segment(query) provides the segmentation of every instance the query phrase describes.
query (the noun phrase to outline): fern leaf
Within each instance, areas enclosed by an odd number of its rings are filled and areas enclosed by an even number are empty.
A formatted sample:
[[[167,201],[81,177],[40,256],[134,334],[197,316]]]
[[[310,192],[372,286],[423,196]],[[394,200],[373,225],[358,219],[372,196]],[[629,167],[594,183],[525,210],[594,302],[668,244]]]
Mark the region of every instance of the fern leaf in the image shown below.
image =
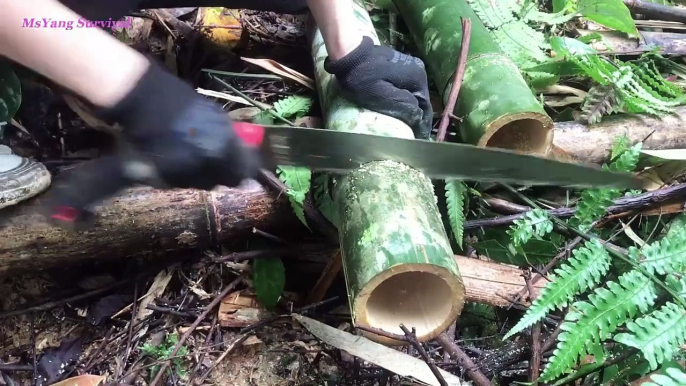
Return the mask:
[[[511,237],[511,242],[514,247],[517,248],[522,246],[534,236],[542,237],[549,233],[553,230],[553,223],[547,212],[541,209],[534,209],[525,213],[523,218],[515,220],[514,223],[507,232]]]
[[[286,185],[289,188],[286,193],[288,197],[295,214],[305,226],[309,228],[304,215],[304,202],[310,188],[311,172],[309,169],[301,167],[287,166],[279,166],[277,169],[277,173],[279,177]]]
[[[641,153],[642,146],[642,142],[640,142],[622,152],[616,160],[611,163],[608,169],[613,172],[630,172],[634,171],[638,162],[639,157]]]
[[[312,104],[312,99],[305,97],[296,95],[292,95],[282,100],[278,101],[274,104],[274,111],[280,116],[284,118],[288,118],[294,116],[300,117],[308,112]]]
[[[618,137],[614,140],[613,145],[611,151],[611,160],[617,159],[619,155],[623,154],[628,149],[629,145],[629,139],[627,135],[623,134],[622,136]]]
[[[650,376],[651,382],[643,382],[640,386],[681,386],[686,385],[686,374],[680,368],[672,367],[665,370],[666,375],[664,374],[655,374]]]
[[[582,113],[579,119],[590,125],[600,122],[601,118],[614,112],[621,111],[621,107],[618,98],[617,92],[613,85],[596,85],[590,89],[582,107]]]
[[[686,229],[680,228],[668,234],[660,240],[645,246],[638,250],[634,247],[630,247],[631,253],[639,253],[642,255],[639,260],[642,267],[652,274],[656,273],[662,275],[672,272],[681,272],[686,265]]]
[[[469,4],[481,21],[487,28],[494,29],[498,28],[503,25],[518,20],[514,17],[518,7],[513,0],[498,0],[494,1],[482,0],[466,0]]]
[[[626,326],[630,333],[620,333],[615,336],[614,340],[625,345],[639,349],[650,364],[651,371],[657,369],[658,365],[669,359],[678,351],[680,345],[686,342],[686,310],[674,303],[668,303],[659,309],[633,322],[628,322]]]
[[[333,224],[337,226],[338,222],[338,216],[331,193],[335,180],[330,175],[322,174],[315,178],[314,184],[314,197],[315,203],[320,212]]]
[[[597,239],[585,243],[583,247],[574,250],[571,258],[552,273],[551,277],[525,314],[513,328],[507,333],[503,339],[510,337],[544,318],[547,313],[556,308],[566,307],[573,297],[592,288],[599,283],[610,267],[611,258],[601,243]]]
[[[559,336],[558,346],[541,376],[540,380],[545,382],[558,377],[571,369],[582,355],[596,351],[601,341],[606,339],[615,331],[617,327],[636,315],[638,311],[645,312],[653,305],[657,295],[655,286],[651,280],[639,272],[634,270],[626,273],[618,278],[618,282],[608,281],[605,287],[596,288],[586,301],[578,301],[573,304],[560,328],[563,332]]]
[[[445,193],[449,222],[456,241],[460,247],[462,247],[463,241],[464,224],[465,218],[464,210],[465,198],[468,188],[462,181],[456,180],[445,180]]]

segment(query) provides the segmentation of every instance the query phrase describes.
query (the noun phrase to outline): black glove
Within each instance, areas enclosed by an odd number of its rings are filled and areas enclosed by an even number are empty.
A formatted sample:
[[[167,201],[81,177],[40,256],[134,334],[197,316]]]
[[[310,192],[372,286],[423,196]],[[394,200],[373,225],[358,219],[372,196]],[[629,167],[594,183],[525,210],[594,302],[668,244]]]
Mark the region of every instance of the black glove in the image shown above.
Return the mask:
[[[94,112],[98,117],[112,124],[119,124],[122,128],[122,147],[117,154],[106,156],[79,166],[61,175],[42,199],[43,203],[41,210],[50,220],[65,228],[74,229],[84,229],[92,225],[93,216],[90,210],[92,205],[124,188],[137,184],[145,184],[160,188],[192,188],[208,190],[217,185],[236,186],[245,179],[256,177],[261,161],[257,151],[250,148],[238,137],[227,114],[219,106],[196,93],[191,87],[153,63],[136,86],[122,101],[112,108]]]
[[[244,146],[242,141],[234,132],[230,118],[217,104],[199,95],[190,86],[154,63],[134,89],[117,105],[110,109],[100,111],[98,115],[105,120],[120,124],[123,129],[123,137],[133,150],[144,157],[154,168],[162,182],[172,188],[187,188],[210,189],[217,185],[236,186],[244,179],[255,177],[259,167],[258,155]]]
[[[427,75],[423,63],[420,59],[399,52],[389,47],[375,45],[370,37],[364,36],[361,44],[343,58],[333,61],[326,59],[324,65],[326,71],[336,76],[344,96],[364,108],[394,117],[406,123],[413,129],[416,138],[427,139],[431,131],[433,113],[429,98]]]

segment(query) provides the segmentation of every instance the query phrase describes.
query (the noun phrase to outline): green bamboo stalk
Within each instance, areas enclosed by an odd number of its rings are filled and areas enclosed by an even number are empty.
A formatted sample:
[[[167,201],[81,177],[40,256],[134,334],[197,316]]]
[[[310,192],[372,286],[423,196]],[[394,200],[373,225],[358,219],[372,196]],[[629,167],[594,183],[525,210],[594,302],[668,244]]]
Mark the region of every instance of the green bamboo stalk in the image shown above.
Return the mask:
[[[460,18],[472,19],[470,50],[458,101],[454,111],[454,115],[465,118],[460,125],[460,133],[463,141],[479,146],[488,146],[511,149],[524,153],[539,155],[547,155],[552,147],[553,123],[531,91],[514,62],[501,50],[481,21],[465,0],[396,0],[395,5],[408,26],[410,32],[445,103],[449,95],[454,77],[461,44],[462,32],[459,23]]]
[[[465,288],[451,249],[437,206],[432,184],[429,178],[416,170],[397,162],[380,161],[369,163],[343,176],[336,177],[337,183],[333,195],[337,216],[344,274],[348,291],[349,304],[354,323],[398,334],[404,334],[398,324],[416,328],[418,340],[425,341],[432,339],[447,328],[459,316],[464,304]],[[315,29],[312,38],[312,53],[318,90],[327,129],[408,138],[414,138],[412,130],[404,123],[394,118],[357,107],[342,97],[335,78],[326,72],[323,66],[327,53],[320,31]],[[367,11],[359,4],[353,4],[356,24],[353,28],[370,37],[378,44],[378,38]],[[387,344],[399,344],[399,342],[373,334],[365,333],[369,338]]]

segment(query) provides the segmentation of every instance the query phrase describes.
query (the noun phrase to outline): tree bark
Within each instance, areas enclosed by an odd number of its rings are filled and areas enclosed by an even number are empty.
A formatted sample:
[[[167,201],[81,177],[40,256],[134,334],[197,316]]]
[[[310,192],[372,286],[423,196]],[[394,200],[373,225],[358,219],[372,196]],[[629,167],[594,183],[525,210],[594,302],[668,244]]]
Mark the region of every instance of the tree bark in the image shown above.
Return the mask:
[[[83,232],[71,232],[49,225],[42,216],[31,213],[31,202],[0,211],[0,274],[6,274],[11,272],[46,268],[79,262],[109,258],[124,258],[199,248],[207,248],[217,244],[243,243],[252,232],[253,227],[272,232],[302,228],[283,196],[277,200],[259,184],[251,181],[244,189],[219,189],[209,192],[194,190],[179,190],[167,191],[144,188],[128,189],[96,208],[96,222],[91,230]]]
[[[554,132],[553,145],[564,153],[563,158],[569,157],[571,161],[587,163],[602,163],[608,161],[613,141],[625,133],[632,145],[645,139],[643,149],[652,150],[686,148],[686,124],[681,117],[686,116],[686,106],[679,106],[674,113],[656,118],[645,115],[635,115],[623,114],[604,117],[600,123],[590,126],[577,122],[566,122],[556,123]]]
[[[438,210],[432,182],[421,173],[397,162],[383,161],[369,163],[336,179],[337,183],[333,195],[344,272],[352,316],[355,324],[402,334],[399,324],[415,327],[419,341],[430,340],[447,328],[459,315],[463,307],[465,290]],[[412,130],[400,120],[356,106],[342,96],[335,78],[324,69],[324,61],[328,54],[319,29],[312,29],[312,52],[316,81],[326,129],[407,138],[414,138]],[[352,3],[355,22],[350,27],[369,37],[378,45],[378,37],[364,5],[359,0]],[[369,339],[391,344],[398,343],[369,333]]]

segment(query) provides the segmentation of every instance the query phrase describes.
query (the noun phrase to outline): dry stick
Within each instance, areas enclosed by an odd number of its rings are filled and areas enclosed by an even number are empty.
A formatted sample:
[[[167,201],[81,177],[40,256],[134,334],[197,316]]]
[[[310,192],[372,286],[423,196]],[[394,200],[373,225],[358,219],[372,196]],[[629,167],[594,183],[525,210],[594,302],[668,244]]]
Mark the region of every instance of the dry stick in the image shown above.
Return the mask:
[[[391,333],[384,330],[372,327],[368,327],[359,325],[355,325],[355,328],[367,332],[377,335],[385,337],[393,340],[406,342],[408,341],[407,336]]]
[[[545,352],[552,347],[561,331],[563,331],[561,329],[562,323],[559,323],[551,335],[546,339],[541,348],[541,352]],[[568,310],[568,307],[564,310],[563,314],[567,314]]]
[[[623,3],[634,13],[639,13],[644,15],[651,19],[657,20],[678,22],[682,23],[686,23],[686,9],[639,0],[623,0]]]
[[[441,386],[448,386],[447,383],[434,362],[429,356],[417,339],[414,327],[411,332],[402,323],[399,325],[405,334],[407,340],[420,354],[429,367],[431,371],[437,379]],[[463,23],[464,26],[464,20]]]
[[[467,374],[473,381],[476,386],[491,386],[491,383],[470,358],[457,344],[444,333],[441,333],[436,339],[446,351],[448,351],[451,357],[456,359],[458,363],[463,366]]]
[[[253,233],[258,235],[275,242],[279,244],[286,245],[289,243],[278,237],[267,232],[265,232],[256,228],[253,228]]]
[[[0,371],[6,372],[27,371],[33,371],[34,369],[35,368],[31,365],[6,364],[0,364]]]
[[[138,289],[138,283],[136,282],[134,289],[134,293],[133,302],[131,310],[131,319],[129,323],[129,328],[126,348],[125,355],[121,370],[123,372],[129,359],[133,337],[133,326],[135,322],[136,318],[137,309]],[[120,372],[118,368],[115,378],[119,377]]]
[[[671,200],[686,197],[686,184],[678,184],[672,186],[635,196],[629,197],[625,197],[615,200],[613,205],[607,208],[607,214],[616,214],[626,212],[630,210],[637,210],[646,209]],[[515,220],[522,218],[525,212],[519,214],[483,219],[473,220],[465,222],[464,229],[472,229],[482,227],[505,225],[509,225]],[[560,218],[571,217],[576,213],[577,207],[566,208],[564,207],[545,211],[549,214]]]
[[[202,384],[209,374],[233,351],[236,347],[247,339],[251,334],[247,333],[242,335],[233,342],[217,359],[208,369],[207,371],[200,376],[201,377],[194,382],[197,384]]]
[[[209,349],[211,339],[214,333],[214,331],[218,321],[218,317],[215,315],[212,322],[210,329],[207,335],[204,344],[206,350],[202,352],[198,358],[197,363],[189,379],[191,385],[193,382],[196,376],[200,370],[200,368]]]
[[[225,297],[245,278],[241,275],[228,285],[224,289],[206,308],[191,325],[179,340],[170,354],[169,357],[175,356],[183,345],[193,332],[214,308],[216,308],[224,297]],[[149,386],[156,386],[160,381],[169,366],[170,361],[165,361],[156,376],[150,384]]]
[[[471,33],[471,20],[469,19],[461,18],[462,26],[462,38],[459,56],[455,73],[455,77],[449,95],[448,100],[441,115],[436,140],[438,142],[444,141],[452,113],[455,107],[463,79],[465,71],[469,49]]]
[[[536,383],[540,372],[541,352],[541,322],[539,321],[532,327],[532,357],[530,367],[529,381]],[[528,289],[531,302],[535,300],[536,296],[531,279],[531,272],[527,271],[524,277],[527,289]]]

